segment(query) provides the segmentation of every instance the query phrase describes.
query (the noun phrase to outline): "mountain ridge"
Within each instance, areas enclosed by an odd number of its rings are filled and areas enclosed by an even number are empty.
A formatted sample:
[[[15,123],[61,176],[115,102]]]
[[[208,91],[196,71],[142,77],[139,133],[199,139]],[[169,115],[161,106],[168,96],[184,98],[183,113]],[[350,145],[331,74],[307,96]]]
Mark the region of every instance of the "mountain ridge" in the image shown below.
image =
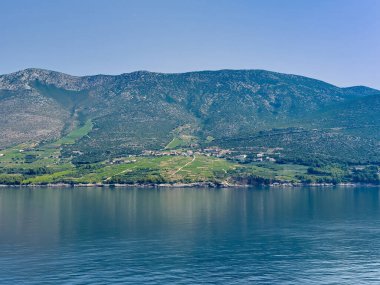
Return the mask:
[[[245,72],[243,71],[252,72],[262,72],[290,76],[298,77],[302,78],[309,79],[333,86],[341,89],[360,88],[370,89],[375,91],[380,92],[380,89],[375,88],[363,85],[359,85],[345,86],[341,87],[323,80],[297,74],[279,72],[270,70],[260,69],[226,69],[204,70],[198,70],[182,72],[160,72],[145,70],[138,70],[124,73],[116,74],[105,74],[101,73],[97,74],[81,75],[74,75],[64,72],[42,68],[29,67],[29,68],[22,69],[17,71],[8,73],[0,74],[0,77],[9,76],[15,76],[15,75],[33,72],[36,74],[40,73],[49,74],[58,74],[74,78],[80,78],[103,77],[118,77],[127,76],[133,74],[147,74],[170,75],[184,75],[200,73],[206,73],[229,72]]]
[[[117,75],[106,75],[76,76],[43,69],[31,68],[0,76],[0,112],[3,118],[0,123],[4,135],[0,140],[0,147],[5,147],[28,141],[40,142],[58,139],[89,120],[93,121],[93,129],[88,136],[80,139],[71,146],[64,146],[63,155],[72,156],[73,152],[85,154],[74,157],[74,161],[84,162],[94,156],[101,160],[109,156],[118,156],[130,153],[136,154],[148,149],[163,149],[173,138],[187,136],[193,138],[191,144],[201,147],[211,143],[206,141],[209,136],[219,142],[228,141],[235,137],[248,137],[262,131],[271,133],[273,129],[304,128],[309,129],[320,128],[322,137],[327,135],[323,122],[331,128],[340,128],[349,125],[363,126],[363,133],[356,132],[355,136],[369,145],[376,146],[376,136],[370,136],[369,132],[377,132],[377,127],[369,130],[366,121],[366,108],[373,110],[371,114],[376,114],[378,90],[363,86],[354,86],[341,88],[326,82],[303,76],[263,70],[235,70],[225,69],[214,71],[196,71],[181,73],[160,73],[145,71],[139,71]],[[346,130],[340,133],[340,140],[347,136],[351,139],[354,133]],[[350,115],[348,120],[334,113],[334,109]],[[378,119],[371,115],[370,122],[374,125],[378,124]],[[279,141],[277,147],[290,144]],[[360,105],[360,110],[355,110],[355,101]],[[258,144],[273,144],[269,141]],[[306,146],[311,142],[303,141]]]

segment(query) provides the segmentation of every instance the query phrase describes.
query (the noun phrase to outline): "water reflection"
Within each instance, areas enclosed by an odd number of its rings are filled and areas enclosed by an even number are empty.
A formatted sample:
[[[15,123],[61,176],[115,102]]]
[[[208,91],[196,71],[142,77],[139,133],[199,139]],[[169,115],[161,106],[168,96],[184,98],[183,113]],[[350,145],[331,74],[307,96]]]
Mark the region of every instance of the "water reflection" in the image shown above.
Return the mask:
[[[50,282],[60,281],[80,283],[84,274],[89,281],[135,282],[156,283],[169,282],[200,283],[214,281],[243,283],[257,281],[263,282],[276,280],[280,282],[339,283],[358,281],[379,280],[380,241],[379,237],[379,188],[315,188],[275,189],[263,188],[241,189],[120,189],[96,188],[74,189],[13,189],[3,188],[0,192],[0,283],[20,283],[27,279],[37,284],[41,281],[41,277]]]

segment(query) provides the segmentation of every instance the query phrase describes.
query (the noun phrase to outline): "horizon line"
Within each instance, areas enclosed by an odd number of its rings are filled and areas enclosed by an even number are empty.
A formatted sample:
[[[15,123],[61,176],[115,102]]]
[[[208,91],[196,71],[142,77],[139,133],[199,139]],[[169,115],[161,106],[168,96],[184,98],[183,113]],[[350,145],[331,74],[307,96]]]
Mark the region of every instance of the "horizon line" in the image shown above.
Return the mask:
[[[180,72],[165,72],[145,70],[138,70],[127,72],[112,74],[108,74],[100,73],[96,74],[76,75],[51,69],[35,67],[30,67],[22,69],[12,72],[0,74],[0,76],[5,76],[19,73],[24,72],[30,70],[37,70],[42,71],[53,72],[62,74],[73,77],[81,78],[85,77],[106,76],[114,77],[136,73],[149,73],[165,75],[175,75],[195,73],[210,72],[235,71],[260,71],[277,74],[283,75],[300,77],[317,81],[340,88],[364,87],[380,91],[380,87],[378,90],[377,88],[361,84],[357,85],[343,86],[339,86],[324,80],[315,78],[308,76],[293,73],[289,73],[270,70],[259,68],[258,69],[252,68],[232,69],[234,68],[219,69],[215,69],[195,70]]]

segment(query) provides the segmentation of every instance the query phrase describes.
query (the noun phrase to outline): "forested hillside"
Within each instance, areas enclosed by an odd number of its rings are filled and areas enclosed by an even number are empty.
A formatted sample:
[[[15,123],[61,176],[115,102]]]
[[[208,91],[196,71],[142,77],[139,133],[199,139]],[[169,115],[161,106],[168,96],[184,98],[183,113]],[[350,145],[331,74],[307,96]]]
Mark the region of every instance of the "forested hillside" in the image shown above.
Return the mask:
[[[0,146],[4,151],[22,144],[40,147],[64,140],[67,136],[87,126],[85,134],[76,137],[69,143],[59,144],[59,157],[78,166],[107,160],[169,149],[178,149],[204,152],[208,148],[221,149],[235,157],[241,155],[252,157],[259,153],[274,154],[273,158],[278,163],[292,163],[306,165],[333,163],[346,164],[376,165],[380,163],[380,91],[362,86],[342,88],[317,80],[300,76],[257,70],[229,70],[193,72],[177,74],[166,74],[141,71],[113,76],[101,75],[78,77],[42,69],[28,69],[14,73],[0,76],[0,127],[2,131]]]

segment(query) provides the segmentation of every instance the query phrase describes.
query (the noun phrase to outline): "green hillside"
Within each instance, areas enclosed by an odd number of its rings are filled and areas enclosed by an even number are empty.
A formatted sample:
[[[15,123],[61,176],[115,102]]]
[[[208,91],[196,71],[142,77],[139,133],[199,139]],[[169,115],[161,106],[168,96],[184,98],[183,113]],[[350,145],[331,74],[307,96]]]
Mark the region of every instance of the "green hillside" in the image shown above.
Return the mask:
[[[261,155],[274,165],[302,165],[306,167],[322,167],[335,164],[352,176],[352,170],[358,165],[375,166],[380,164],[380,115],[380,91],[362,86],[340,88],[321,81],[305,77],[259,70],[229,70],[166,74],[141,71],[115,76],[102,75],[78,77],[51,71],[36,69],[28,69],[14,73],[0,76],[0,126],[2,133],[0,139],[2,175],[21,175],[25,181],[37,181],[23,170],[6,170],[10,167],[15,169],[31,166],[45,168],[47,177],[52,174],[59,180],[64,177],[78,181],[86,166],[102,169],[104,164],[121,157],[152,157],[152,163],[159,157],[182,157],[169,151],[198,152],[200,157],[214,157],[236,166],[205,176],[214,177],[212,181],[228,177],[248,177],[252,175],[247,164],[260,162]],[[160,164],[143,171],[141,175],[150,175],[161,181],[176,181],[164,174]],[[20,153],[20,145],[32,150],[27,159],[24,152]],[[312,175],[304,171],[290,176],[296,180],[303,175]],[[130,181],[125,176],[117,176],[118,181]],[[185,176],[178,180],[195,181]],[[6,158],[10,153],[13,160],[8,163]]]

